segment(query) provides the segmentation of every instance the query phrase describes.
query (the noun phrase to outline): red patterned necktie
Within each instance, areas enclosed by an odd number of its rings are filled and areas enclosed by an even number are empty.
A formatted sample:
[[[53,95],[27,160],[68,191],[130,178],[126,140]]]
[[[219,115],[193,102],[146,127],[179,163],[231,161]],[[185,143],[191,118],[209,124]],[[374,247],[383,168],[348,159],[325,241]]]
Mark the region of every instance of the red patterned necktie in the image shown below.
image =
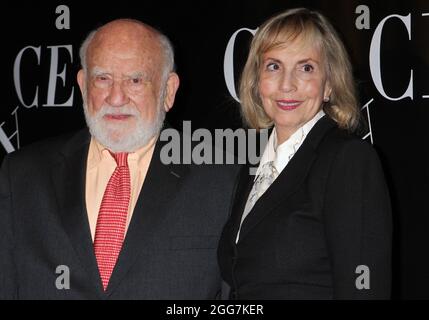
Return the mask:
[[[111,154],[116,161],[117,166],[108,183],[102,200],[97,221],[94,244],[95,254],[104,290],[106,290],[107,286],[123,244],[124,237],[131,191],[130,182],[130,174],[127,160],[128,154],[126,153]]]

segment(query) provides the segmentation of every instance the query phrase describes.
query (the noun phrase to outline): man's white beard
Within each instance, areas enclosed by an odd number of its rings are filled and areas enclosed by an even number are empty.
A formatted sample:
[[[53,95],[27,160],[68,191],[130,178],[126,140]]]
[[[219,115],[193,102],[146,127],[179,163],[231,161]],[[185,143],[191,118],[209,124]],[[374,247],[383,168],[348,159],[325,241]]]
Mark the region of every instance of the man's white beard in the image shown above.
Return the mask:
[[[133,152],[147,145],[154,136],[158,135],[162,128],[166,113],[162,107],[162,103],[158,106],[156,115],[153,121],[147,120],[142,118],[140,113],[136,108],[131,106],[113,107],[105,105],[94,115],[90,115],[88,109],[86,101],[86,97],[84,97],[83,105],[86,122],[93,137],[106,148],[115,153],[122,152]],[[131,129],[129,124],[118,121],[117,123],[111,122],[109,123],[102,118],[107,114],[124,115],[133,115],[135,120],[135,127]],[[160,103],[164,100],[160,98]]]

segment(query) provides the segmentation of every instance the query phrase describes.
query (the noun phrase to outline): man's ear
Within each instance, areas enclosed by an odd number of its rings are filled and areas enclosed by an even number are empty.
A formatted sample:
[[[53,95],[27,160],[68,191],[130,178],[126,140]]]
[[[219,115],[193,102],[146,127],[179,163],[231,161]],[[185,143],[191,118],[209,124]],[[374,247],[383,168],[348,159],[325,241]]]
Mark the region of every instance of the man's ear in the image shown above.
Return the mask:
[[[164,108],[167,113],[173,106],[175,98],[176,93],[178,89],[180,82],[178,75],[174,72],[171,72],[168,77],[168,78],[166,86],[166,92],[164,102]]]
[[[86,91],[86,80],[85,73],[83,69],[80,69],[77,74],[77,80],[82,96],[84,96],[84,94]]]

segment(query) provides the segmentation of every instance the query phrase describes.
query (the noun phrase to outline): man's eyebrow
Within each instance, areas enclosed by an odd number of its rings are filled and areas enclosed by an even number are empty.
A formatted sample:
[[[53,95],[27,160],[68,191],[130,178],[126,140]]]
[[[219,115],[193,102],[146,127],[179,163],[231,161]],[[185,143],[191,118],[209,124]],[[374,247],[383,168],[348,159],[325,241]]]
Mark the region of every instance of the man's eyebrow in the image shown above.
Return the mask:
[[[90,74],[93,76],[96,76],[108,74],[109,73],[105,70],[101,68],[96,66],[97,67],[93,67],[91,71],[90,70]]]
[[[131,73],[126,77],[133,78],[140,78],[147,79],[148,77],[147,73],[146,73],[142,71],[136,71]]]
[[[126,78],[141,78],[145,80],[150,80],[150,78],[147,72],[141,71],[130,72],[132,73],[123,76]],[[91,76],[95,76],[106,75],[110,74],[108,71],[103,69],[99,67],[94,67],[90,72]]]

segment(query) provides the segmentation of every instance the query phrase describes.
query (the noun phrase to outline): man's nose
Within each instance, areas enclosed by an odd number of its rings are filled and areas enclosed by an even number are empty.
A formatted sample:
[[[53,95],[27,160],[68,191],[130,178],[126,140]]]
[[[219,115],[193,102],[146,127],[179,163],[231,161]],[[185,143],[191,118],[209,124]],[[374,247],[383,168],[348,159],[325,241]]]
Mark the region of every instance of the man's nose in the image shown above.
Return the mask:
[[[129,98],[127,94],[122,85],[122,81],[114,81],[111,87],[110,88],[109,94],[106,99],[106,102],[110,105],[116,107],[120,107],[127,104],[129,102]]]

